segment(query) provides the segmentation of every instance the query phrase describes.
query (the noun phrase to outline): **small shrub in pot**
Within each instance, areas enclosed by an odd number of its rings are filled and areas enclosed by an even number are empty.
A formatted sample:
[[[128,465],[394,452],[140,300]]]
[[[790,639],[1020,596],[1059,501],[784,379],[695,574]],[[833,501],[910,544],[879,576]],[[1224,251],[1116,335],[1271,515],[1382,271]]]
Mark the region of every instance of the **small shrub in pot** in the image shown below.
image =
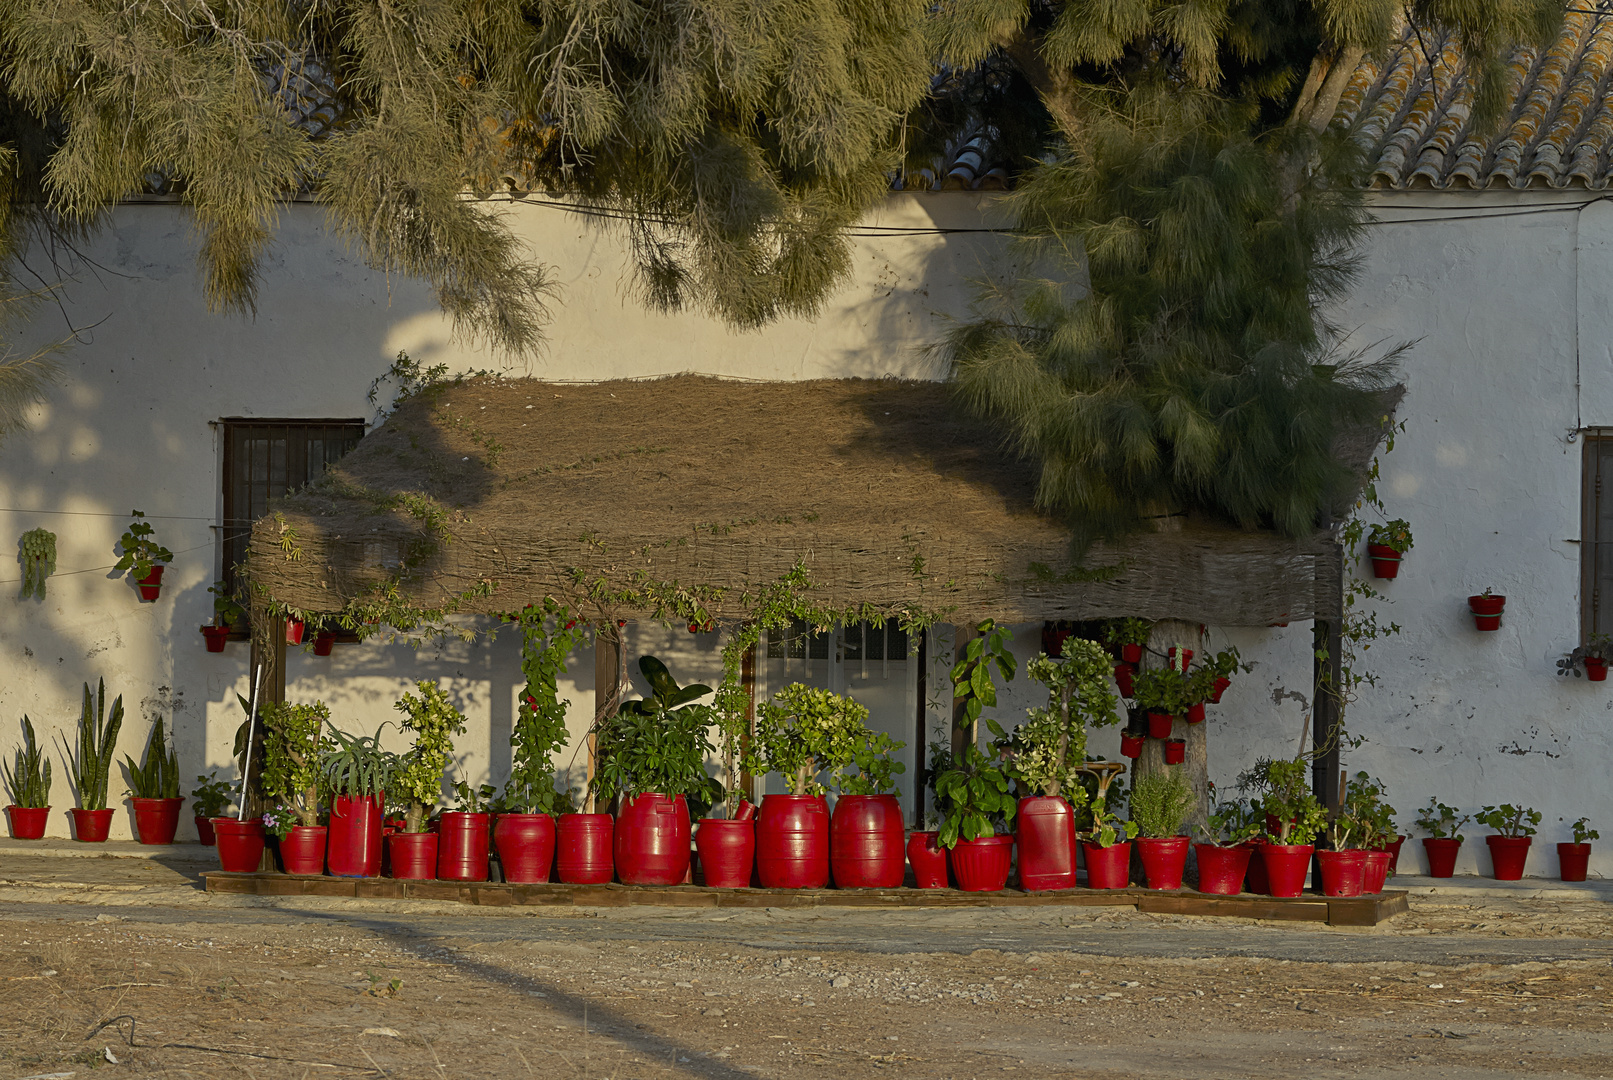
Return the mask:
[[[1313,840],[1326,824],[1326,813],[1309,787],[1309,764],[1301,757],[1290,761],[1272,761],[1266,767],[1266,790],[1263,800],[1263,807],[1267,816],[1267,834],[1269,842],[1260,848],[1260,857],[1264,858],[1271,895],[1279,897],[1298,897],[1303,890],[1314,848]]]
[[[1183,824],[1197,802],[1194,793],[1176,768],[1167,769],[1140,777],[1133,787],[1129,801],[1130,817],[1137,827],[1139,851],[1148,889],[1171,890],[1181,888],[1189,839],[1179,834]]]
[[[1429,805],[1421,810],[1417,821],[1418,827],[1429,835],[1422,840],[1430,866],[1430,876],[1447,878],[1453,876],[1455,862],[1464,837],[1459,830],[1471,819],[1454,808],[1444,804],[1431,797]]]
[[[1560,865],[1560,879],[1564,881],[1583,881],[1587,879],[1588,861],[1591,851],[1590,841],[1599,839],[1599,831],[1589,827],[1589,819],[1582,817],[1571,824],[1573,839],[1572,843],[1557,843]]]
[[[1485,806],[1473,817],[1476,822],[1496,831],[1485,839],[1492,855],[1493,874],[1496,880],[1519,880],[1522,876],[1535,829],[1542,819],[1541,813],[1530,808],[1508,804],[1497,806]]]

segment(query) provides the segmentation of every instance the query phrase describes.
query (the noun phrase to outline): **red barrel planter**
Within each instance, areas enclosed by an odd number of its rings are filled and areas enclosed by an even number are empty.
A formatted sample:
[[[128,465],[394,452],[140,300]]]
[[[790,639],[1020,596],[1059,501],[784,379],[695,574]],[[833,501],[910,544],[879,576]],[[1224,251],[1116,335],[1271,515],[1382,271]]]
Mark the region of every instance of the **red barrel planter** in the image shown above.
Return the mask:
[[[1351,897],[1363,895],[1368,853],[1365,849],[1346,849],[1342,850],[1324,850],[1316,853],[1319,864],[1323,895],[1333,897]]]
[[[345,877],[374,877],[380,874],[382,849],[382,810],[384,794],[359,798],[339,795],[334,798],[328,828],[327,861],[331,875]]]
[[[157,564],[146,577],[137,580],[137,584],[142,602],[154,602],[159,598],[163,573],[165,569],[165,565]]]
[[[1182,888],[1182,881],[1190,839],[1184,836],[1165,838],[1140,838],[1136,841],[1144,873],[1146,887],[1151,890],[1176,890]]]
[[[1128,887],[1131,846],[1130,841],[1123,841],[1105,848],[1085,840],[1081,846],[1087,870],[1087,887],[1095,889],[1119,889]]]
[[[430,880],[436,878],[439,859],[440,836],[434,832],[407,833],[389,831],[385,837],[391,876],[400,880]]]
[[[741,888],[750,886],[755,860],[755,822],[750,819],[708,819],[701,820],[695,832],[695,841],[706,887]]]
[[[204,846],[214,846],[216,842],[216,834],[211,820],[200,815],[193,817],[198,836],[198,843]]]
[[[1150,712],[1147,716],[1148,731],[1149,737],[1162,740],[1171,738],[1174,718],[1169,714]]]
[[[1213,704],[1219,704],[1225,691],[1231,686],[1231,679],[1224,677],[1219,677],[1214,680],[1212,692],[1209,701]]]
[[[1362,887],[1362,894],[1373,895],[1381,893],[1385,886],[1388,872],[1393,856],[1387,848],[1367,851]]]
[[[147,845],[169,845],[173,843],[176,835],[183,798],[161,798],[151,799],[135,797],[131,799],[138,842]]]
[[[1140,644],[1123,644],[1120,648],[1120,657],[1123,662],[1133,665],[1139,664],[1143,657],[1144,647]]]
[[[505,813],[499,815],[493,831],[493,837],[506,883],[548,883],[556,847],[556,829],[554,819],[546,814]]]
[[[1121,752],[1124,757],[1134,759],[1140,757],[1146,741],[1144,736],[1132,734],[1128,732],[1121,732]]]
[[[832,814],[830,829],[830,859],[833,882],[837,888],[895,888],[901,886],[905,877],[904,828],[900,805],[896,796],[889,794],[867,795],[840,795]]]
[[[1475,595],[1468,598],[1469,607],[1473,614],[1476,629],[1480,631],[1494,631],[1499,629],[1503,610],[1506,600],[1505,596],[1491,596]]]
[[[1016,820],[1020,887],[1030,892],[1073,888],[1076,884],[1076,832],[1073,810],[1064,798],[1057,796],[1032,796],[1019,799]]]
[[[1014,837],[1010,835],[996,835],[972,840],[960,838],[950,852],[950,863],[959,891],[986,892],[1000,891],[1005,887],[1011,869]]]
[[[828,884],[830,873],[829,844],[830,821],[826,802],[819,796],[770,794],[764,797],[756,828],[757,870],[762,886],[768,888],[822,888]]]
[[[108,837],[113,814],[113,809],[89,810],[75,807],[70,812],[74,833],[74,839],[80,842],[94,843],[105,842]]]
[[[1195,844],[1194,849],[1197,859],[1199,876],[1198,891],[1221,895],[1236,895],[1241,891],[1253,849],[1244,845],[1227,847],[1211,844]]]
[[[314,876],[323,875],[328,831],[326,826],[299,826],[291,827],[287,835],[279,840],[279,849],[282,866],[286,874]]]
[[[490,814],[459,811],[444,811],[440,816],[438,828],[438,852],[437,877],[443,880],[477,882],[489,880]]]
[[[1591,843],[1558,843],[1556,846],[1560,863],[1560,880],[1567,882],[1582,882],[1587,880],[1588,862],[1591,851]]]
[[[213,653],[224,653],[228,638],[229,630],[228,626],[202,625],[201,630],[204,636],[206,651]]]
[[[221,867],[226,872],[253,873],[259,870],[265,845],[265,836],[261,820],[254,818],[242,820],[227,817],[213,818]]]
[[[1303,893],[1314,850],[1314,845],[1283,845],[1268,843],[1260,847],[1260,857],[1264,860],[1270,895],[1274,897],[1298,897]]]
[[[1497,835],[1490,835],[1485,838],[1492,857],[1493,875],[1494,880],[1521,880],[1532,839],[1528,836],[1512,837]]]
[[[1170,766],[1185,763],[1185,739],[1174,738],[1165,740],[1164,749],[1164,762]]]
[[[562,814],[557,822],[556,871],[561,882],[571,884],[608,884],[614,875],[613,848],[615,820],[608,814],[579,814]]]
[[[908,860],[913,869],[916,887],[922,889],[946,888],[948,884],[948,851],[938,845],[938,831],[914,831],[908,839],[907,848]]]
[[[43,839],[48,822],[49,807],[35,808],[11,805],[6,808],[10,822],[11,834],[14,839]]]
[[[1131,699],[1134,691],[1133,678],[1133,667],[1129,664],[1123,663],[1114,667],[1114,676],[1120,696]]]
[[[1606,660],[1593,657],[1586,657],[1583,662],[1586,676],[1589,681],[1606,681],[1608,676],[1608,665]]]
[[[623,800],[615,825],[614,848],[616,875],[624,885],[662,886],[682,884],[690,874],[691,828],[686,800],[682,794],[674,797],[659,793],[645,793]]]
[[[1189,706],[1185,716],[1187,723],[1192,724],[1202,723],[1206,718],[1206,707],[1204,702],[1198,702]]]
[[[1402,561],[1403,556],[1389,545],[1369,544],[1367,548],[1369,560],[1371,561],[1374,576],[1379,579],[1392,580],[1396,578]]]
[[[1455,864],[1462,841],[1454,838],[1425,838],[1422,840],[1429,863],[1429,876],[1439,878],[1449,878],[1453,876]]]

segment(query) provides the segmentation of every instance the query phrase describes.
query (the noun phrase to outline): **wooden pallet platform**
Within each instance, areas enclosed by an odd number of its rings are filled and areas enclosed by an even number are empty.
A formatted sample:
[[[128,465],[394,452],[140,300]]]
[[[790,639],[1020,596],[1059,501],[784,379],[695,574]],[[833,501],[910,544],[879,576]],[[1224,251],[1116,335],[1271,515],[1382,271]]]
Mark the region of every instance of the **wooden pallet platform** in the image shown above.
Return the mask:
[[[1329,898],[1314,894],[1288,899],[1256,895],[1220,896],[1190,891],[1159,892],[1134,887],[1121,890],[1077,889],[1030,893],[1011,889],[993,893],[967,893],[952,889],[726,889],[689,885],[653,887],[601,885],[469,883],[255,873],[243,874],[214,871],[203,874],[208,892],[270,896],[305,896],[434,900],[488,906],[756,908],[869,907],[969,908],[1047,906],[1126,906],[1142,912],[1327,923],[1338,926],[1372,926],[1409,910],[1404,890],[1353,898]]]

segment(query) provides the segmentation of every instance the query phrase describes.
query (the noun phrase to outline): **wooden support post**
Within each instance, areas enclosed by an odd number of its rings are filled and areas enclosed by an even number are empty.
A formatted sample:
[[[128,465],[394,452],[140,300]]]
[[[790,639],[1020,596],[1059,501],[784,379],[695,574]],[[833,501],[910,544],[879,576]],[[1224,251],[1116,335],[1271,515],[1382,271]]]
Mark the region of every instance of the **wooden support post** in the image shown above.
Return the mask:
[[[917,655],[915,736],[913,744],[916,748],[916,776],[913,797],[914,802],[912,823],[914,830],[922,830],[924,826],[925,801],[929,780],[927,745],[927,707],[928,629],[919,629]]]
[[[264,726],[261,722],[264,704],[286,701],[286,662],[287,656],[286,619],[260,610],[253,619],[249,653],[248,692],[249,701],[258,677],[258,668],[262,664],[262,677],[258,705],[259,721],[246,754],[251,763],[247,788],[240,793],[247,816],[259,816],[265,811],[261,781],[264,758]],[[266,848],[260,861],[259,871],[274,871],[276,866],[272,850]],[[242,716],[241,722],[246,723],[250,717]]]
[[[1172,737],[1185,739],[1185,759],[1180,772],[1195,796],[1195,806],[1185,825],[1190,831],[1206,824],[1209,811],[1209,790],[1206,724],[1187,724],[1185,717],[1177,717],[1173,726]],[[1204,657],[1204,629],[1200,624],[1177,620],[1162,620],[1153,624],[1142,665],[1143,670],[1165,667],[1168,648],[1178,645],[1194,650],[1196,660]],[[1164,741],[1150,738],[1145,741],[1142,755],[1134,761],[1132,769],[1132,787],[1142,777],[1163,772],[1170,767],[1164,763]]]
[[[597,733],[601,726],[617,713],[621,698],[623,633],[614,621],[608,620],[595,625],[595,685],[596,707],[594,720],[587,737],[587,753],[586,772],[587,780],[585,813],[604,812],[594,805],[593,784],[597,769],[598,740]]]
[[[741,755],[748,754],[754,734],[756,710],[756,645],[752,644],[741,656],[741,685],[747,697],[747,727],[741,738]],[[746,801],[758,803],[757,778],[748,771],[741,771],[741,785]]]
[[[954,761],[961,760],[964,747],[973,743],[978,745],[978,724],[966,725],[964,721],[966,700],[954,695],[953,702],[951,742],[951,750]],[[954,665],[962,659],[967,644],[976,637],[974,625],[959,625],[954,627],[954,644],[953,661]]]
[[[1340,808],[1342,797],[1340,744],[1343,733],[1342,637],[1343,589],[1343,546],[1335,543],[1317,565],[1318,593],[1336,601],[1337,616],[1315,619],[1313,626],[1313,684],[1312,735],[1313,744],[1312,779],[1313,794],[1332,813]]]

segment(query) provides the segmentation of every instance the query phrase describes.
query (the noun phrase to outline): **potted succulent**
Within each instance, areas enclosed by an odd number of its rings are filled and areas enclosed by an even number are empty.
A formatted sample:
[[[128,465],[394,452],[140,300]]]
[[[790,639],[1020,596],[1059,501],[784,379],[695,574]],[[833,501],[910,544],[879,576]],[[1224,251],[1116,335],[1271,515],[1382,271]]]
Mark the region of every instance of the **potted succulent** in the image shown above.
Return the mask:
[[[1263,811],[1245,800],[1229,800],[1218,804],[1207,820],[1203,841],[1193,845],[1199,872],[1198,891],[1222,895],[1237,895],[1241,890],[1254,848],[1248,843],[1262,832]]]
[[[132,521],[120,538],[121,554],[113,569],[121,573],[127,572],[139,588],[141,599],[148,602],[158,600],[165,565],[173,561],[173,553],[157,542],[153,528],[140,510],[132,510]]]
[[[23,533],[19,540],[23,577],[19,599],[35,598],[42,601],[46,598],[46,581],[56,570],[56,535],[45,528],[37,528]]]
[[[707,804],[721,797],[721,786],[705,772],[705,757],[714,750],[707,733],[714,717],[710,706],[694,703],[712,692],[704,683],[680,687],[663,662],[653,656],[642,656],[638,665],[652,692],[649,698],[624,703],[616,716],[609,719],[599,733],[596,790],[606,802],[618,796],[622,799],[613,834],[615,872],[624,885],[673,885],[687,881],[690,870],[691,819],[688,803],[691,797]]]
[[[33,725],[25,714],[22,721],[23,745],[15,751],[15,768],[9,767],[1,760],[0,767],[10,799],[7,809],[12,835],[14,839],[42,839],[47,825],[52,781],[50,760],[44,756],[37,742]]]
[[[1467,601],[1474,617],[1476,629],[1480,631],[1496,631],[1500,626],[1502,613],[1506,600],[1505,595],[1494,595],[1490,588],[1486,588],[1481,594],[1470,596]]]
[[[1367,549],[1375,578],[1391,580],[1397,576],[1403,557],[1413,547],[1411,527],[1402,519],[1396,519],[1385,523],[1372,525],[1367,536]]]
[[[245,609],[235,598],[224,581],[218,580],[207,591],[213,595],[214,621],[201,627],[208,652],[219,653],[224,652],[232,627],[244,620],[246,613]]]
[[[1580,674],[1580,667],[1583,666],[1585,677],[1590,681],[1606,681],[1608,674],[1608,663],[1613,654],[1613,637],[1602,633],[1591,634],[1585,643],[1577,647],[1557,662],[1559,675],[1572,675],[1577,678]]]
[[[1556,845],[1560,862],[1560,879],[1569,882],[1585,881],[1587,877],[1588,861],[1591,851],[1590,841],[1599,839],[1599,832],[1589,827],[1587,818],[1582,817],[1571,824],[1574,839],[1572,843],[1561,842]]]
[[[1313,840],[1326,823],[1325,812],[1308,786],[1308,767],[1302,758],[1289,761],[1272,761],[1267,768],[1268,787],[1263,802],[1267,818],[1268,843],[1260,847],[1260,856],[1264,861],[1270,894],[1275,897],[1298,897],[1303,891],[1314,850]]]
[[[1090,803],[1091,827],[1081,845],[1087,872],[1087,886],[1096,889],[1124,889],[1129,883],[1131,839],[1135,837],[1138,829],[1136,821],[1122,821],[1107,809],[1105,797],[1098,797]]]
[[[104,842],[108,835],[113,812],[106,806],[113,753],[123,718],[121,694],[114,700],[109,717],[106,710],[104,680],[100,680],[94,698],[86,682],[77,741],[77,753],[68,753],[68,763],[72,784],[77,795],[77,805],[71,812],[76,839],[81,842]]]
[[[833,780],[838,796],[830,821],[830,857],[833,882],[837,888],[896,888],[904,882],[906,867],[904,850],[905,832],[901,809],[895,791],[895,776],[905,771],[905,766],[891,757],[906,744],[865,728],[853,751],[854,774],[847,773],[845,764],[834,771]]]
[[[431,814],[442,798],[445,775],[454,748],[453,738],[466,732],[466,718],[455,709],[439,685],[426,679],[416,683],[420,696],[405,692],[393,707],[404,716],[399,726],[414,737],[410,749],[399,755],[389,785],[390,794],[405,805],[403,829],[386,840],[394,877],[415,880],[450,876],[439,871],[440,862],[463,870],[464,848],[471,836],[480,833],[482,856],[479,875],[464,880],[485,880],[487,875],[486,842],[488,824],[485,816],[443,813],[438,833],[429,832]],[[449,858],[444,847],[455,844],[455,855]]]
[[[205,846],[212,846],[217,842],[212,820],[223,815],[227,806],[233,801],[238,790],[237,785],[217,778],[217,770],[213,770],[206,776],[198,776],[190,796],[199,843]]]
[[[1494,834],[1484,837],[1492,855],[1493,877],[1497,880],[1521,880],[1535,828],[1542,819],[1541,813],[1526,807],[1503,804],[1499,806],[1484,806],[1474,817],[1475,822],[1495,830]]]
[[[382,812],[388,787],[398,767],[398,756],[380,747],[380,736],[387,724],[381,724],[373,736],[352,736],[332,726],[328,732],[331,743],[319,753],[319,770],[322,783],[332,797],[327,837],[327,863],[330,874],[342,877],[373,877],[379,874],[382,858]]]
[[[125,754],[125,767],[128,772],[137,837],[140,843],[150,845],[168,845],[174,842],[183,800],[179,791],[177,755],[165,738],[163,720],[159,717],[155,723],[140,765]]]
[[[949,850],[949,861],[959,889],[966,891],[999,891],[1006,886],[1012,863],[1013,834],[998,834],[992,819],[1007,823],[1016,815],[1016,802],[1009,790],[1011,784],[1005,771],[970,743],[948,771],[935,779],[938,807],[945,814],[937,844]]]
[[[304,704],[268,702],[260,710],[264,736],[261,781],[264,797],[273,804],[264,817],[265,831],[277,837],[280,857],[286,874],[319,875],[324,871],[328,826],[320,825],[320,759],[331,744],[325,733],[329,720],[328,708],[318,701]]]
[[[1130,818],[1137,827],[1137,842],[1147,888],[1154,890],[1170,890],[1181,889],[1190,837],[1178,834],[1196,802],[1193,792],[1177,770],[1169,769],[1140,777],[1134,785],[1129,800]]]
[[[1428,836],[1422,840],[1428,859],[1430,877],[1452,878],[1457,855],[1464,838],[1458,830],[1471,819],[1465,815],[1459,815],[1457,810],[1431,798],[1429,805],[1420,812],[1417,824]]]

